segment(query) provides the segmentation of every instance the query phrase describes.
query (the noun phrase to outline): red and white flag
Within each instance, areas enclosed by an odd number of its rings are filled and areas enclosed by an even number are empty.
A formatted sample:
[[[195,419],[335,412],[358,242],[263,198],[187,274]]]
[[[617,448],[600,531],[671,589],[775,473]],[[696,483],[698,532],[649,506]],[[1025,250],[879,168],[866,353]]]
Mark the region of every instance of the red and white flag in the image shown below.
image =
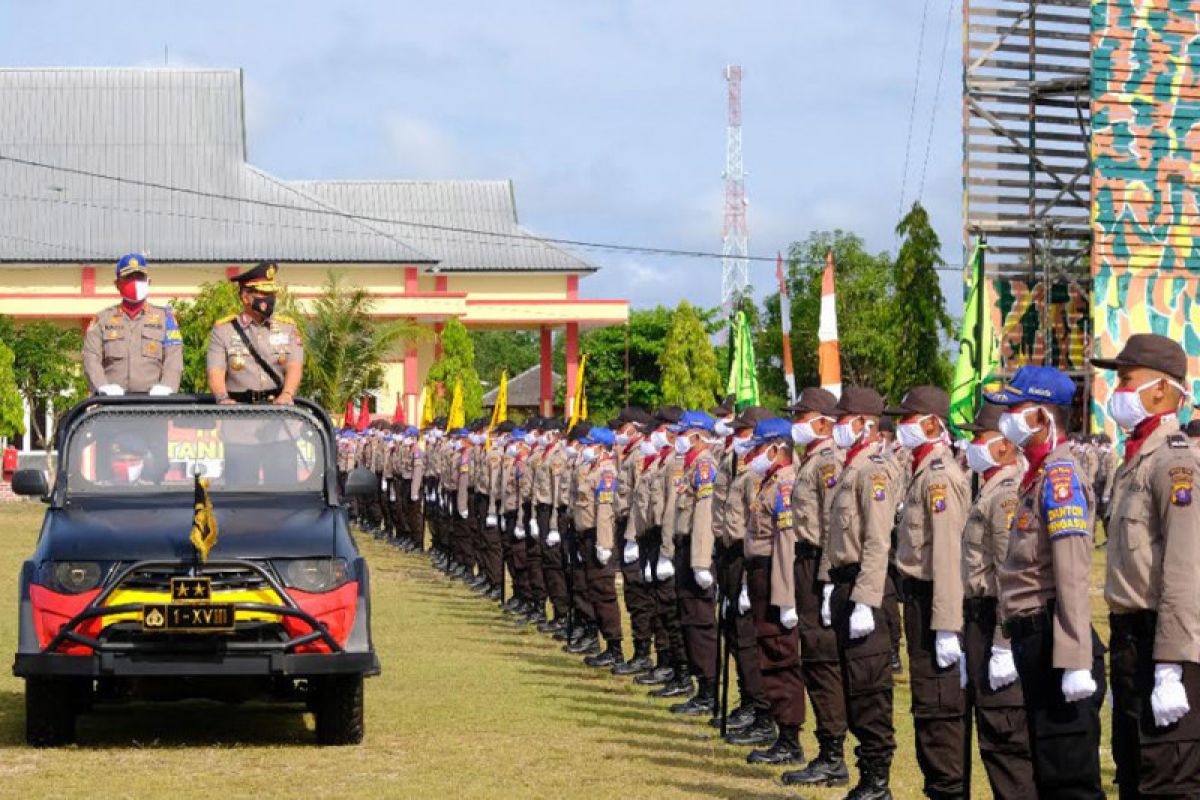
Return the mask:
[[[790,296],[784,270],[784,263],[781,254],[777,253],[777,264],[776,275],[779,287],[782,353],[785,382],[787,386],[789,403],[795,402],[796,396],[796,387],[790,339],[791,319]]]
[[[826,263],[823,275],[818,331],[819,353],[819,374],[821,387],[829,391],[836,397],[840,398],[841,390],[841,375],[837,320],[834,265],[832,249],[827,251]]]

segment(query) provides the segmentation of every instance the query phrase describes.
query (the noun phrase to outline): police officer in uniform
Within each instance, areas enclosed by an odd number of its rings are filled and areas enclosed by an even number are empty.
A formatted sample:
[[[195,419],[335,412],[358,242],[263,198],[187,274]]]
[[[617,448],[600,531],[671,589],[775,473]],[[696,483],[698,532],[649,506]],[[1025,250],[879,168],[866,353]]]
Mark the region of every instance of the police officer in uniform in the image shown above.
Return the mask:
[[[171,307],[148,304],[149,280],[145,258],[138,254],[130,254],[121,258],[116,267],[115,285],[122,298],[120,303],[100,311],[88,327],[84,340],[82,355],[83,370],[90,389],[96,394],[116,396],[132,393],[145,393],[155,396],[169,395],[178,391],[183,365],[182,339]]]
[[[1025,698],[1038,797],[1065,800],[1102,798],[1099,758],[1100,710],[1105,693],[1102,645],[1092,629],[1089,583],[1093,536],[1095,498],[1072,453],[1067,438],[1070,409],[1076,387],[1068,376],[1054,368],[1027,366],[1018,370],[1008,387],[986,396],[988,401],[1007,407],[998,422],[1003,435],[1022,449],[1029,466],[1021,481],[1007,556],[998,572],[1001,608]]]
[[[1127,434],[1124,462],[1113,478],[1111,515],[1105,526],[1108,534],[1105,597],[1110,609],[1110,666],[1114,705],[1112,743],[1121,798],[1200,798],[1200,593],[1200,507],[1193,496],[1200,461],[1180,427],[1176,413],[1188,396],[1185,352],[1175,340],[1152,334],[1131,335],[1116,359],[1092,359],[1096,367],[1117,371],[1117,383],[1108,405],[1109,414]]]
[[[897,407],[887,409],[886,414],[898,418],[897,441],[911,453],[911,471],[898,530],[895,563],[901,578],[904,630],[907,643],[917,759],[924,775],[924,793],[933,800],[946,800],[963,797],[966,753],[964,743],[965,700],[960,673],[963,596],[961,538],[970,505],[970,483],[949,448],[949,396],[941,388],[925,385],[909,389]]]

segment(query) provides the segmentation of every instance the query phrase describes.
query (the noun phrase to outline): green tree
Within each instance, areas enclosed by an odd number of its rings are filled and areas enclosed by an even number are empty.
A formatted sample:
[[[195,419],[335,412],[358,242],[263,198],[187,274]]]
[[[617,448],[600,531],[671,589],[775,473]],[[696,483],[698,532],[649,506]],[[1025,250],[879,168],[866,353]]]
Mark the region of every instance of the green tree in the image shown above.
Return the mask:
[[[672,314],[671,326],[658,361],[661,372],[662,395],[664,402],[686,408],[707,410],[723,392],[716,356],[701,316],[687,301],[683,300]]]
[[[474,348],[476,369],[484,384],[490,387],[496,385],[503,371],[507,370],[510,378],[538,364],[540,360],[540,345],[539,334],[529,331],[516,331],[476,329],[468,331]]]
[[[358,287],[346,287],[341,273],[329,272],[320,296],[313,301],[310,315],[303,322],[306,344],[304,377],[300,390],[301,394],[314,400],[333,413],[343,409],[348,401],[382,385],[385,360],[399,354],[407,345],[428,336],[425,330],[407,320],[379,321],[372,317],[374,302],[369,291]]]
[[[48,321],[42,320],[18,326],[5,317],[0,323],[0,339],[11,349],[13,356],[12,369],[15,386],[31,405],[47,407],[58,413],[87,396],[87,386],[80,364],[80,355],[82,348],[82,334],[76,327],[61,327]],[[38,414],[31,416],[34,437],[48,442],[51,432],[44,430]]]
[[[24,410],[21,394],[17,385],[14,370],[14,353],[8,345],[0,340],[0,437],[11,438],[24,433]]]
[[[896,349],[887,393],[895,398],[914,385],[929,384],[949,388],[952,365],[942,344],[952,332],[952,321],[945,306],[938,270],[945,263],[940,255],[940,242],[930,223],[928,213],[919,203],[915,203],[895,229],[904,238],[894,266],[895,289],[890,330],[895,340],[904,344]]]
[[[483,391],[475,365],[475,354],[471,338],[465,326],[455,318],[450,318],[446,323],[440,336],[442,352],[429,371],[427,383],[431,385],[441,382],[443,390],[435,406],[435,414],[445,415],[449,410],[456,380],[462,380],[464,413],[468,421],[481,413]]]
[[[173,306],[183,342],[183,369],[180,386],[181,393],[203,394],[208,392],[206,365],[206,355],[210,332],[218,320],[240,311],[241,306],[236,285],[228,281],[204,283],[192,300],[174,300]]]

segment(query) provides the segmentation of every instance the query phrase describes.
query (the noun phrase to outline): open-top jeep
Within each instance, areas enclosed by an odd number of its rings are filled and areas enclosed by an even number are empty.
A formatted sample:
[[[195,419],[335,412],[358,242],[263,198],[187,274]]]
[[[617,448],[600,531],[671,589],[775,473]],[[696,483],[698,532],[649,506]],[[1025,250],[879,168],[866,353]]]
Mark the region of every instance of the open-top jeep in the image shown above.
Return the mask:
[[[27,740],[34,745],[56,745],[74,740],[76,716],[96,703],[203,698],[237,701],[262,698],[306,704],[315,716],[317,740],[324,744],[353,744],[363,737],[363,678],[380,672],[371,639],[368,570],[352,539],[337,482],[332,424],[321,408],[302,400],[293,405],[218,405],[209,397],[178,396],[167,398],[94,398],[77,405],[61,420],[55,440],[59,456],[53,485],[42,471],[17,471],[12,484],[17,493],[44,497],[48,505],[37,546],[20,573],[19,640],[13,671],[26,682]],[[354,474],[343,491],[350,494],[368,489],[370,476]]]

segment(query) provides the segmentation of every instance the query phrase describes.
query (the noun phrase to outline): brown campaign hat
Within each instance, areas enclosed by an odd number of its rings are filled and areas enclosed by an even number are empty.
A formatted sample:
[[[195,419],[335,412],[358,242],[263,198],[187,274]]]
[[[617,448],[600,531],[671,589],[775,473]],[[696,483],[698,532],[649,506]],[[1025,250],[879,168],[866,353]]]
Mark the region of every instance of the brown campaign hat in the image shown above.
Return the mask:
[[[749,429],[753,429],[759,422],[776,416],[768,409],[761,406],[749,406],[741,411],[729,425],[735,431]]]
[[[1005,412],[1005,406],[985,402],[971,423],[958,426],[961,430],[976,433],[991,431],[999,431],[999,422],[1001,414]]]
[[[949,419],[949,395],[943,390],[938,387],[929,385],[921,385],[912,388],[904,395],[900,403],[896,406],[888,407],[884,413],[889,416],[904,417],[915,415],[932,415],[944,419]]]
[[[709,411],[710,415],[714,417],[723,417],[731,415],[735,412],[735,399],[734,395],[728,395],[716,406]]]
[[[1092,365],[1102,369],[1116,369],[1120,367],[1142,367],[1162,372],[1181,381],[1186,378],[1187,366],[1187,357],[1181,345],[1172,339],[1161,335],[1144,333],[1131,335],[1116,358],[1109,359],[1095,358],[1091,359]]]
[[[851,386],[843,389],[841,397],[835,409],[836,416],[863,415],[880,417],[884,415],[885,402],[881,395],[872,388]]]
[[[808,387],[801,392],[795,403],[787,407],[787,411],[794,413],[815,412],[828,417],[836,417],[838,400],[829,390],[818,387]]]

